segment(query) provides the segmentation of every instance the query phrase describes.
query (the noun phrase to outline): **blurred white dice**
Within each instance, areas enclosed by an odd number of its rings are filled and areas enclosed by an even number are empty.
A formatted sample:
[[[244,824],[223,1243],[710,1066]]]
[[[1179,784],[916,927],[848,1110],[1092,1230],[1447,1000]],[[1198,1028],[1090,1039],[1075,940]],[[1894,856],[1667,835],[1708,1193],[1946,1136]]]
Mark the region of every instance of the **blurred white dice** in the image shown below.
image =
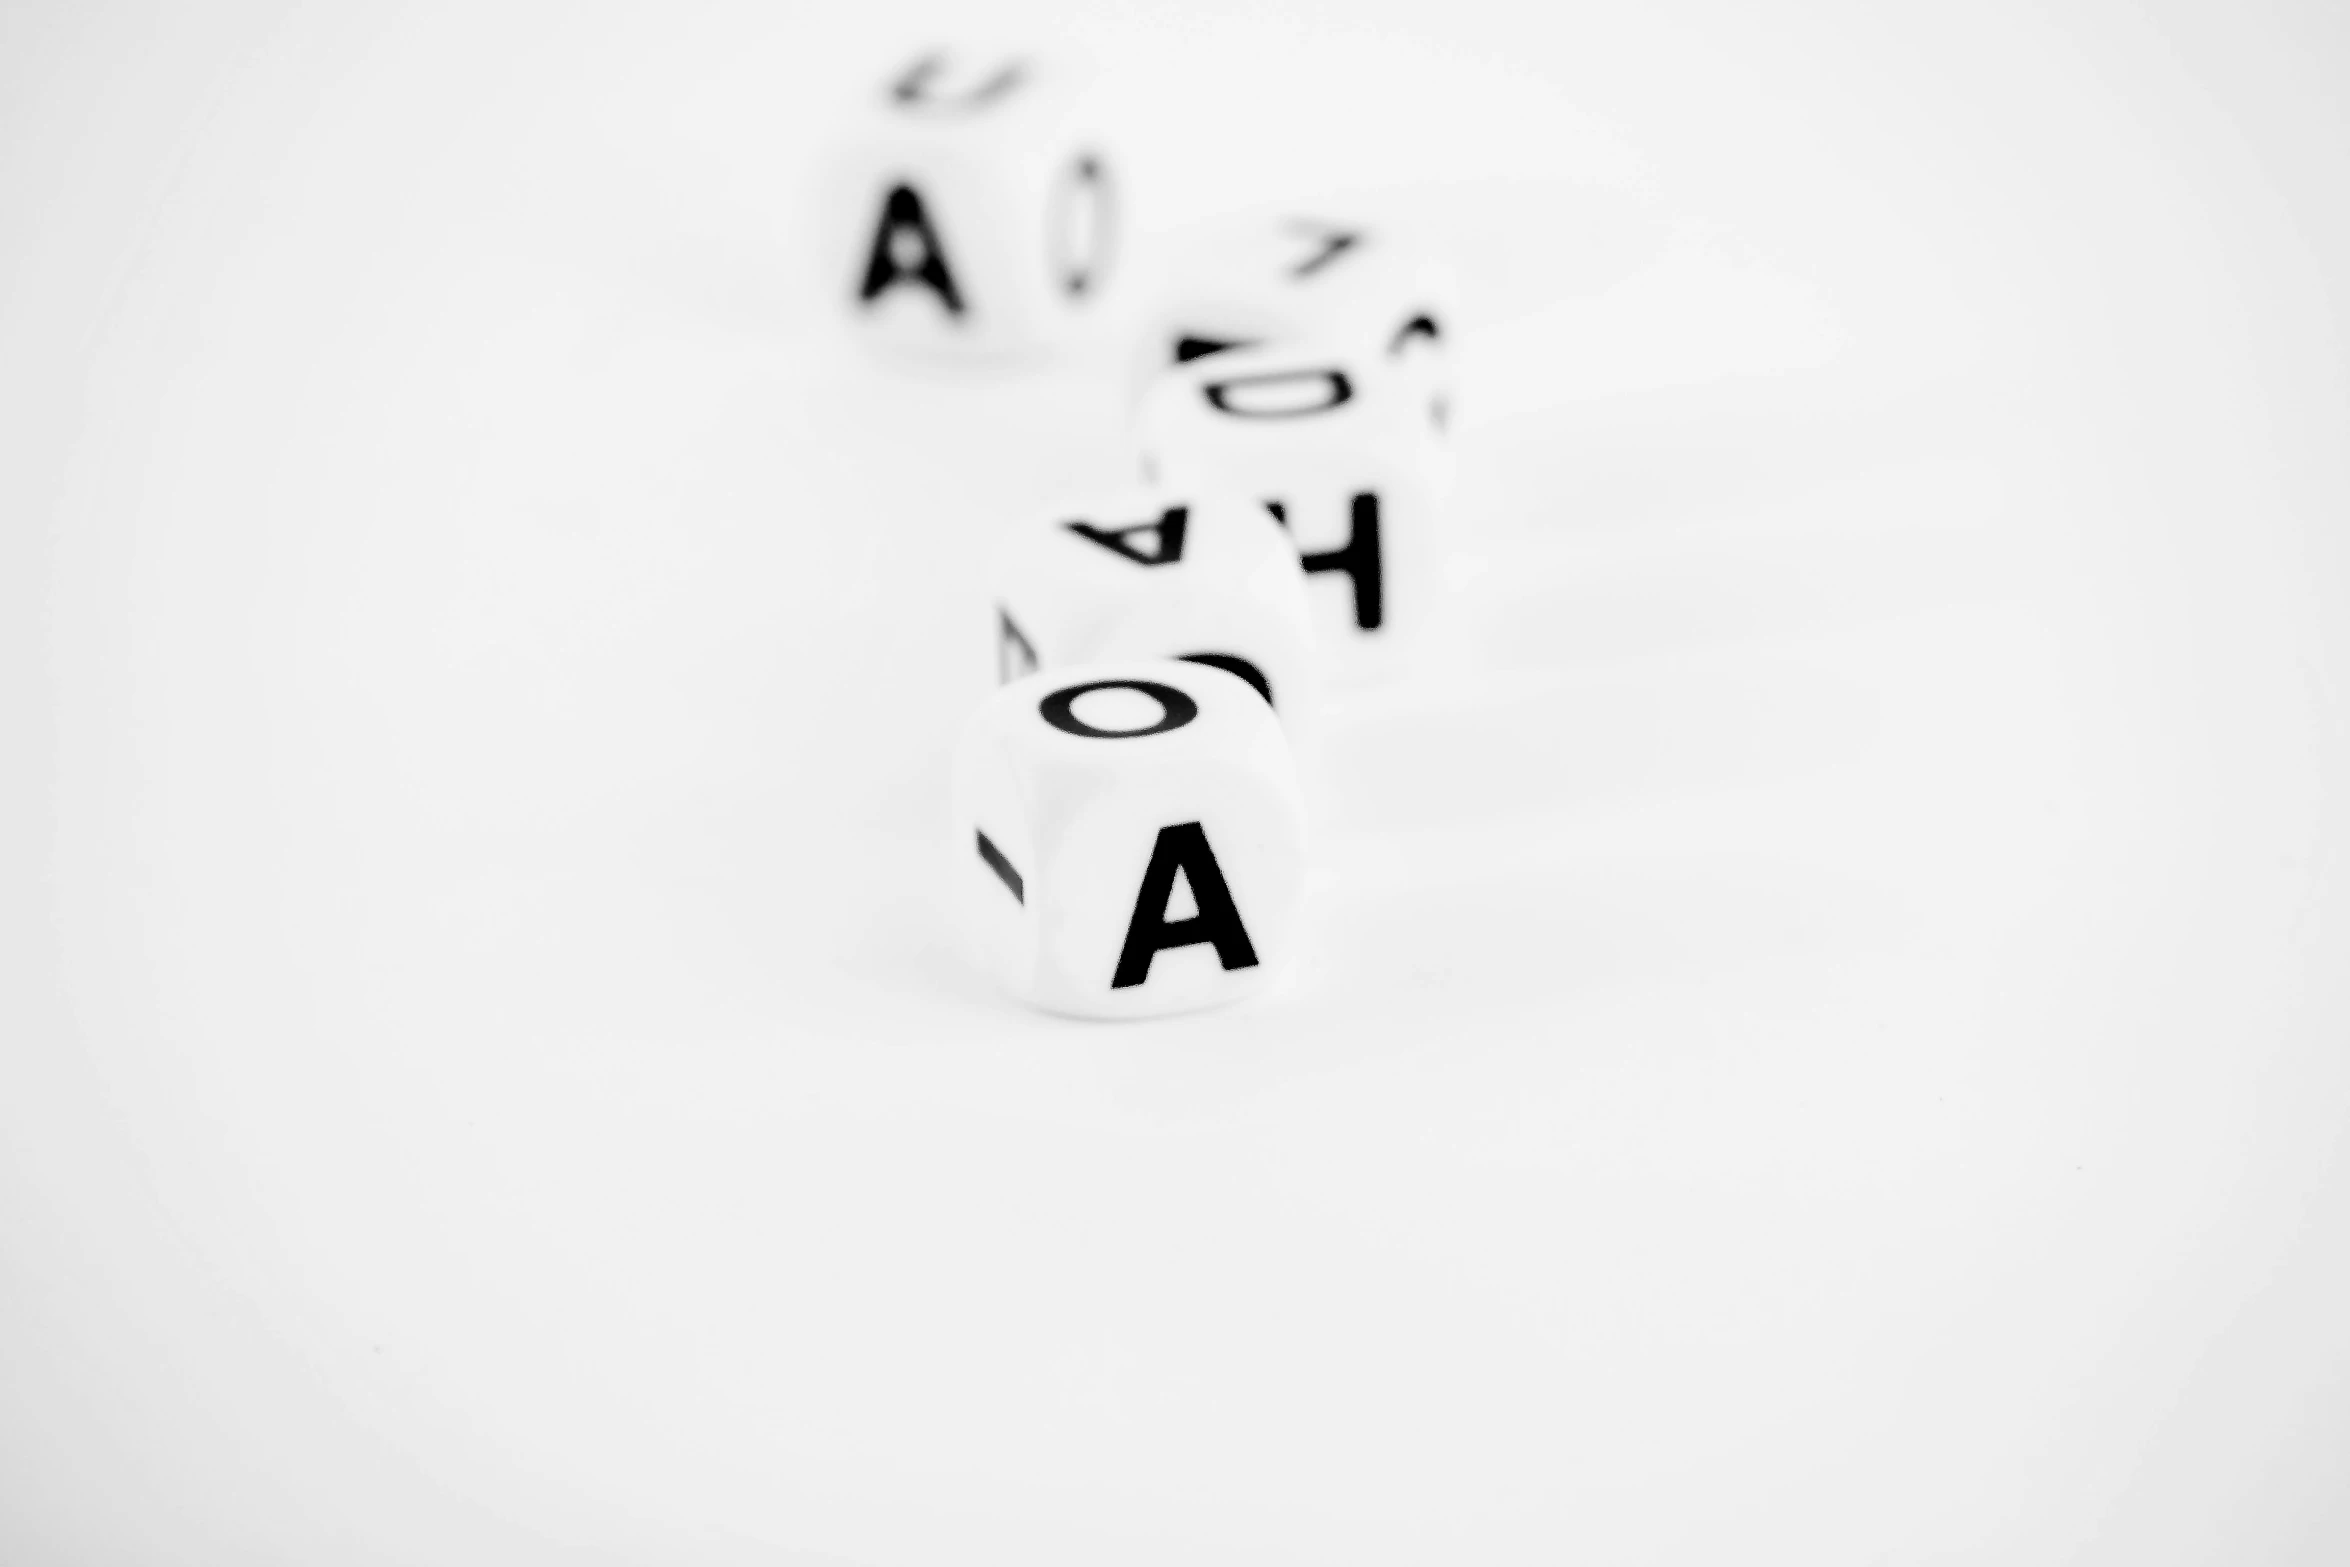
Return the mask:
[[[1451,353],[1458,287],[1451,269],[1392,227],[1347,217],[1290,212],[1254,212],[1202,223],[1155,240],[1139,286],[1137,368],[1144,377],[1231,349],[1255,346],[1306,346],[1334,355],[1360,380],[1391,376],[1413,387],[1425,402],[1430,425],[1445,429],[1454,392]]]
[[[968,722],[955,757],[952,870],[958,914],[980,960],[1008,992],[1050,1012],[1101,1018],[1156,1016],[1221,1004],[1265,989],[1289,960],[1304,877],[1306,819],[1287,741],[1274,712],[1244,678],[1218,668],[1175,660],[1140,660],[1031,675],[1000,688]]]
[[[1174,493],[1232,496],[1264,503],[1286,527],[1307,577],[1306,590],[1326,668],[1334,679],[1390,676],[1406,668],[1440,617],[1446,590],[1445,520],[1450,490],[1448,449],[1429,429],[1422,389],[1396,377],[1360,371],[1342,354],[1297,347],[1234,347],[1162,371],[1145,399],[1138,424],[1143,471]]]
[[[1297,734],[1311,724],[1319,693],[1315,643],[1301,562],[1282,526],[1263,503],[1228,495],[1193,499],[1138,487],[1018,530],[1001,560],[993,615],[998,680],[1106,660],[1152,657],[1183,659],[1228,670],[1253,686]]]
[[[1090,114],[1084,77],[1074,66],[1029,54],[939,50],[917,54],[873,91],[866,123],[841,146],[822,189],[826,268],[860,335],[893,348],[951,357],[999,360],[1049,353],[1099,313],[1119,266],[1120,200],[1112,156]]]

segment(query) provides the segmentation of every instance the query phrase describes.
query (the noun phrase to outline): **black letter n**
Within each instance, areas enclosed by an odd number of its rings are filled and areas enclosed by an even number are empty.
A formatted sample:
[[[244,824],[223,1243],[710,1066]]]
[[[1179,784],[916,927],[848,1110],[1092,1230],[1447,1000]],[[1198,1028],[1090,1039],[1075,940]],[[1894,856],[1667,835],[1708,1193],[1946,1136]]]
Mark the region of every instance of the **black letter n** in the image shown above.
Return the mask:
[[[869,304],[883,291],[910,281],[932,289],[950,315],[962,315],[964,308],[960,294],[946,264],[943,248],[921,201],[910,185],[894,184],[886,197],[859,293],[860,303]]]
[[[1144,984],[1156,952],[1201,943],[1212,945],[1225,971],[1254,966],[1259,962],[1200,823],[1195,821],[1160,828],[1143,877],[1111,986],[1114,990]],[[1198,909],[1196,915],[1172,922],[1164,918],[1178,870],[1185,876]]]

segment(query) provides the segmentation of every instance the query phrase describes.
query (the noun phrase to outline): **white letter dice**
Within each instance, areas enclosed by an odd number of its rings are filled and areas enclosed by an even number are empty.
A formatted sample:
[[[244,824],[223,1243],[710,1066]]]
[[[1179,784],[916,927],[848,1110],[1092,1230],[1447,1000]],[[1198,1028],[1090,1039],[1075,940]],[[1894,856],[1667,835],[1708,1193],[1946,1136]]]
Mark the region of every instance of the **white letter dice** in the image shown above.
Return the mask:
[[[1265,989],[1289,959],[1304,870],[1304,813],[1287,743],[1273,712],[1242,678],[1220,669],[1173,660],[1143,660],[1036,674],[999,689],[967,725],[955,759],[953,869],[958,910],[982,960],[1009,992],[1051,1012],[1102,1018],[1156,1016],[1223,1003]]]
[[[1305,579],[1296,550],[1267,506],[1231,495],[1194,500],[1139,490],[1021,531],[999,576],[995,631],[998,678],[1007,681],[1033,671],[1116,659],[1179,658],[1226,669],[1248,681],[1293,728],[1310,721],[1319,690]]]
[[[838,158],[826,195],[831,268],[847,306],[865,335],[904,347],[980,357],[1016,356],[1052,346],[1097,305],[1106,287],[1117,243],[1117,197],[1109,158],[1097,137],[1082,129],[1079,94],[1065,77],[1031,56],[980,57],[937,51],[917,58],[877,92],[870,131]]]
[[[1334,678],[1394,673],[1439,614],[1444,586],[1443,515],[1448,485],[1447,457],[1430,434],[1416,390],[1388,379],[1362,376],[1337,357],[1290,349],[1232,349],[1166,371],[1146,399],[1140,419],[1144,471],[1172,493],[1235,496],[1265,502],[1288,529],[1307,575],[1307,595],[1328,669]]]
[[[1337,356],[1358,379],[1391,377],[1415,389],[1434,429],[1447,424],[1452,387],[1450,339],[1458,294],[1451,273],[1393,232],[1349,219],[1256,213],[1202,224],[1171,238],[1150,269],[1141,349],[1146,374],[1231,349],[1256,346],[1304,348]]]

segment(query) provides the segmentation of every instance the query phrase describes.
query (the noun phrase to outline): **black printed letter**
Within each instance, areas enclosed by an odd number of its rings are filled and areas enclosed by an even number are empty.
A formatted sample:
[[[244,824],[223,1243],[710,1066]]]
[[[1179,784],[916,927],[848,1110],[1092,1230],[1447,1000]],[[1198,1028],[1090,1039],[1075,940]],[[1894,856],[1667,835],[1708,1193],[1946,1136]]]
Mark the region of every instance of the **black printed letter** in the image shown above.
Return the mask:
[[[999,604],[998,646],[999,684],[1006,683],[1038,669],[1041,664],[1034,646],[1009,615],[1008,610]]]
[[[1372,493],[1356,493],[1350,500],[1350,540],[1340,549],[1301,554],[1301,565],[1308,574],[1340,570],[1352,581],[1355,622],[1360,630],[1377,630],[1383,622],[1383,574],[1378,496]],[[1279,502],[1267,502],[1268,508],[1286,527],[1288,523],[1285,506]]]
[[[1389,355],[1399,355],[1417,338],[1441,345],[1443,338],[1442,329],[1432,313],[1422,311],[1404,322],[1393,335],[1388,348]]]
[[[1024,879],[983,830],[975,830],[976,846],[979,856],[1004,884],[1018,902],[1024,903]]]
[[[860,290],[860,302],[869,305],[882,292],[901,283],[915,282],[932,289],[950,314],[959,316],[965,311],[958,289],[946,265],[944,252],[922,203],[911,187],[900,183],[889,189]]]
[[[1269,706],[1275,705],[1269,678],[1254,664],[1238,655],[1223,653],[1192,653],[1177,655],[1180,660],[1223,670],[1244,680],[1260,694]]]
[[[1186,692],[1155,681],[1110,679],[1057,689],[1040,700],[1038,710],[1047,723],[1066,733],[1083,738],[1116,738],[1145,737],[1185,727],[1198,716],[1198,705]],[[1093,692],[1110,689],[1133,690],[1151,698],[1161,707],[1161,716],[1152,724],[1138,729],[1103,729],[1077,716],[1074,710],[1075,699]]]
[[[1157,522],[1104,529],[1084,522],[1071,522],[1066,525],[1072,532],[1145,567],[1179,563],[1182,557],[1188,518],[1188,507],[1178,505],[1168,509]],[[1147,547],[1138,547],[1137,539],[1143,540]]]
[[[1353,399],[1352,385],[1343,370],[1332,368],[1259,373],[1206,383],[1201,389],[1206,401],[1221,414],[1247,418],[1277,418],[1311,416],[1334,410]]]
[[[1021,62],[1014,60],[1003,65],[993,77],[958,97],[943,96],[932,91],[934,81],[947,62],[942,54],[933,53],[916,61],[891,85],[890,96],[901,107],[918,110],[964,111],[980,109],[1019,85],[1025,73]]]
[[[1059,279],[1066,293],[1079,297],[1093,291],[1108,272],[1116,244],[1117,214],[1113,184],[1100,156],[1084,151],[1076,156],[1054,194],[1054,211],[1048,230],[1054,245]]]
[[[1243,339],[1221,339],[1181,332],[1176,337],[1171,350],[1172,363],[1180,364],[1238,347],[1252,346],[1253,340]]]
[[[1331,263],[1346,251],[1361,243],[1365,237],[1362,233],[1308,219],[1292,219],[1289,226],[1292,231],[1319,241],[1322,248],[1292,271],[1291,279],[1304,279]]]
[[[1211,944],[1225,971],[1254,966],[1259,962],[1200,823],[1195,821],[1160,828],[1141,884],[1110,988],[1127,988],[1145,983],[1157,952],[1195,944]],[[1179,870],[1190,886],[1198,913],[1172,922],[1164,917]]]

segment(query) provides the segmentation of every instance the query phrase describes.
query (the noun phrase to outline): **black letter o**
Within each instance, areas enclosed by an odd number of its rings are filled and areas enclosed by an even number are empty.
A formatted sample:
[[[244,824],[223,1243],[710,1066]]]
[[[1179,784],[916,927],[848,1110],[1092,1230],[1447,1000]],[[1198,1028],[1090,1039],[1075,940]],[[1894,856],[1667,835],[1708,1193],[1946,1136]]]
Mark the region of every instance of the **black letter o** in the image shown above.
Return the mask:
[[[1327,368],[1247,374],[1210,382],[1201,389],[1207,403],[1219,412],[1230,416],[1256,419],[1308,417],[1328,412],[1348,403],[1355,394],[1343,369]],[[1288,391],[1295,400],[1311,390],[1315,398],[1311,402],[1281,399],[1279,392]]]
[[[1184,692],[1161,683],[1139,680],[1105,680],[1059,689],[1041,699],[1038,710],[1046,722],[1068,734],[1084,738],[1114,738],[1143,737],[1178,729],[1190,723],[1198,714],[1198,704]],[[1104,689],[1127,689],[1139,692],[1155,700],[1163,709],[1161,717],[1149,727],[1125,730],[1102,729],[1088,724],[1074,714],[1074,701],[1081,696]]]

